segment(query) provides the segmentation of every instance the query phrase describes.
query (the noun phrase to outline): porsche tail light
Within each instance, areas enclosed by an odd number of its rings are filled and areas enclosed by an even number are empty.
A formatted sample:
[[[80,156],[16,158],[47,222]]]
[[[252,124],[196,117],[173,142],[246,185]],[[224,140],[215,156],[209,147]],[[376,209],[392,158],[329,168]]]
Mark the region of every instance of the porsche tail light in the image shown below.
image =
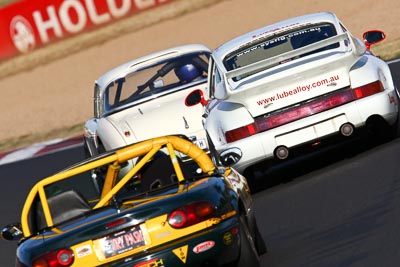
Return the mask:
[[[346,90],[342,90],[337,92],[315,100],[289,108],[281,112],[262,117],[256,119],[254,123],[238,128],[225,132],[226,142],[230,143],[250,136],[300,119],[309,116],[322,112],[347,103],[384,91],[384,87],[380,81],[376,81],[360,87]]]
[[[186,205],[174,210],[168,217],[168,223],[174,228],[178,229],[187,227],[193,225],[211,218],[215,217],[216,211],[215,207],[210,203],[206,201],[197,202],[190,204]]]
[[[377,93],[384,91],[384,88],[381,82],[382,81],[376,81],[357,88],[354,88],[354,92],[356,99],[360,99]]]
[[[337,93],[333,94],[324,98],[313,101],[293,108],[286,111],[263,118],[258,119],[256,122],[260,131],[260,132],[268,130],[288,123],[305,117],[313,115],[350,102],[354,100],[354,96],[351,90],[347,90]]]
[[[255,134],[259,132],[256,127],[256,124],[253,123],[239,128],[238,128],[225,132],[225,136],[227,143],[230,143],[238,140],[243,139],[250,136]]]
[[[72,265],[74,261],[74,257],[73,252],[69,249],[64,248],[56,251],[52,251],[48,253],[42,255],[35,259],[32,264],[33,267],[61,267],[70,266]]]

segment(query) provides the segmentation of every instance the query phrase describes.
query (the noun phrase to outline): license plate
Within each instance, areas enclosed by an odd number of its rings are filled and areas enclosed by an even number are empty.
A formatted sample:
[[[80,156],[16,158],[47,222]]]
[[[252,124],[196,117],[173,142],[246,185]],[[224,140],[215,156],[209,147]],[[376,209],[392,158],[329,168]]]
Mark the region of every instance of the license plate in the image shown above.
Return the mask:
[[[99,240],[100,245],[104,254],[105,258],[109,258],[120,254],[134,249],[145,245],[145,241],[141,230],[139,226],[137,226],[132,228],[121,231],[105,237]]]
[[[195,140],[194,143],[195,144],[200,148],[204,150],[205,149],[207,149],[207,143],[205,139],[198,139],[200,140]]]

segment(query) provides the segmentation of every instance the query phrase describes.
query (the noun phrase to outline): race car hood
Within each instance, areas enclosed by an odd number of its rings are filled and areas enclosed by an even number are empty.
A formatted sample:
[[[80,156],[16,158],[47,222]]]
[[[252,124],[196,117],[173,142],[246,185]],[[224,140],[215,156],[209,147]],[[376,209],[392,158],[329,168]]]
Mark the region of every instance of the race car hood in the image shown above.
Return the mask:
[[[230,95],[229,101],[239,103],[245,106],[250,113],[254,117],[290,106],[342,88],[348,87],[350,84],[349,72],[351,68],[360,57],[350,53],[339,53],[314,60],[305,60],[301,62],[297,61],[290,62],[269,70],[249,80],[243,82],[237,91]]]
[[[186,106],[184,102],[186,97],[192,90],[202,88],[199,86],[190,90],[184,90],[160,97],[144,103],[108,116],[99,120],[98,127],[98,133],[103,142],[111,142],[105,145],[107,149],[113,148],[133,143],[155,137],[166,135],[183,134],[189,137],[195,136],[199,139],[198,132],[203,130],[201,120],[201,116],[203,109],[201,105],[197,105],[190,107]]]

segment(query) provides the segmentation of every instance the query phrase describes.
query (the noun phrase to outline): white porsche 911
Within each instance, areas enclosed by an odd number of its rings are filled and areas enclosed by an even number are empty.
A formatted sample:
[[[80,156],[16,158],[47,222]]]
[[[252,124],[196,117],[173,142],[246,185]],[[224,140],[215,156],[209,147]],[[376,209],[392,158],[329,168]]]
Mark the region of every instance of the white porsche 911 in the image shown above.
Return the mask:
[[[115,68],[102,75],[95,83],[94,92],[94,116],[85,123],[84,130],[84,145],[87,156],[93,156],[105,151],[159,136],[180,134],[184,135],[204,150],[208,151],[207,141],[201,118],[203,110],[201,105],[189,106],[185,105],[185,97],[194,90],[204,91],[207,81],[208,62],[211,51],[203,45],[197,44],[190,44],[164,50],[130,61]]]
[[[223,44],[212,53],[209,65],[209,84],[205,95],[201,96],[201,91],[192,95],[192,104],[199,102],[200,98],[207,100],[204,125],[216,155],[222,162],[237,161],[234,168],[244,173],[249,167],[273,158],[286,159],[294,149],[303,146],[317,144],[333,136],[351,136],[362,128],[367,128],[381,138],[397,124],[398,110],[398,99],[388,64],[369,51],[369,46],[385,39],[385,34],[378,30],[364,32],[364,42],[354,37],[333,13],[322,12],[293,18],[250,32]]]

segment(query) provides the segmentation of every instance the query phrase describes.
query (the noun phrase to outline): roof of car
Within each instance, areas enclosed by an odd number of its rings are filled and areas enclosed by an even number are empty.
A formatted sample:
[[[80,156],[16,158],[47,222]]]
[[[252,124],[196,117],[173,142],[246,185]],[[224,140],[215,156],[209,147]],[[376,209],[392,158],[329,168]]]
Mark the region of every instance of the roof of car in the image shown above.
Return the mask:
[[[337,23],[338,19],[335,14],[328,12],[317,12],[319,13],[314,13],[296,17],[281,21],[246,33],[227,42],[216,48],[212,55],[216,61],[220,62],[229,54],[233,51],[237,50],[240,46],[244,46],[248,44],[280,32],[285,31],[291,28],[295,28],[301,26],[301,25],[312,24],[323,22],[328,22]]]
[[[150,65],[160,60],[165,59],[172,57],[179,57],[183,55],[194,53],[211,53],[210,49],[204,45],[200,44],[189,44],[170,48],[164,50],[155,52],[133,60],[129,61],[114,68],[108,71],[99,77],[96,83],[100,85],[106,85],[117,78],[125,75],[127,72],[131,72],[135,69],[142,68],[147,65]]]

